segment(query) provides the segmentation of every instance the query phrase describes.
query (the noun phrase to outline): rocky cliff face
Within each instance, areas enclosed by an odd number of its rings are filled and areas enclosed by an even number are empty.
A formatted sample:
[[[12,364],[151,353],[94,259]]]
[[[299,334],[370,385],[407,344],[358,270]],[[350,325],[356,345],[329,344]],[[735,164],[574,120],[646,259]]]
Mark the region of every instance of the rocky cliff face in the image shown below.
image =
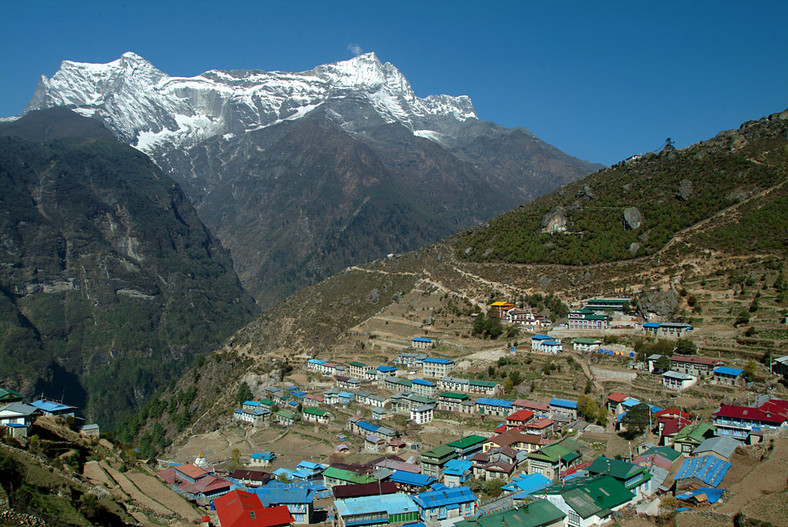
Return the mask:
[[[42,78],[26,111],[62,105],[105,123],[117,137],[146,153],[168,174],[181,184],[207,224],[231,251],[243,284],[265,306],[305,285],[350,265],[395,252],[411,250],[486,219],[599,168],[568,156],[522,129],[511,130],[478,120],[469,97],[440,95],[417,98],[406,78],[391,63],[381,63],[373,53],[299,73],[257,71],[210,71],[191,78],[170,77],[134,53],[127,53],[109,64],[88,64],[66,61],[51,79]]]
[[[66,110],[37,111],[14,123],[0,125],[0,268],[0,383],[59,398],[68,395],[66,402],[86,408],[87,414],[107,427],[197,354],[208,351],[250,319],[257,308],[242,289],[228,254],[203,224],[180,188],[143,154],[114,140],[106,128]],[[51,136],[58,140],[40,142]]]

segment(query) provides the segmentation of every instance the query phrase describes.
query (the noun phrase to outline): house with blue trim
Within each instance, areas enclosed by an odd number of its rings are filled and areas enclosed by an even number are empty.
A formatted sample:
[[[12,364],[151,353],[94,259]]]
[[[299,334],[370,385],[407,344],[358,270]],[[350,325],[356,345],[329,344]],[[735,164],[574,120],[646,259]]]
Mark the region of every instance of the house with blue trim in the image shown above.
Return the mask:
[[[561,339],[556,339],[547,335],[538,334],[531,337],[531,352],[537,352],[555,354],[561,353],[563,350]]]
[[[473,462],[467,459],[451,459],[445,465],[441,473],[443,484],[450,488],[453,488],[463,486],[472,477],[473,471]]]
[[[563,417],[572,420],[577,419],[578,415],[578,404],[576,401],[554,398],[549,403],[551,418],[555,420],[558,417]]]
[[[441,378],[447,376],[454,369],[455,363],[453,360],[448,359],[428,357],[422,361],[422,370],[424,376]]]
[[[744,380],[743,374],[745,370],[736,368],[720,366],[713,369],[712,374],[711,383],[715,384],[734,387],[743,384]]]
[[[335,500],[334,505],[339,527],[352,527],[396,524],[419,520],[419,509],[409,495],[402,493],[388,494]]]
[[[421,493],[414,496],[413,500],[419,508],[421,520],[426,522],[451,518],[473,516],[478,511],[478,500],[471,490],[465,486]]]
[[[293,516],[295,523],[309,524],[313,522],[314,516],[314,502],[317,492],[312,488],[296,485],[290,485],[286,486],[265,486],[254,489],[254,492],[264,507],[269,507],[285,505]]]
[[[475,404],[477,412],[482,415],[507,416],[512,413],[513,403],[512,401],[499,399],[487,398],[478,398]]]

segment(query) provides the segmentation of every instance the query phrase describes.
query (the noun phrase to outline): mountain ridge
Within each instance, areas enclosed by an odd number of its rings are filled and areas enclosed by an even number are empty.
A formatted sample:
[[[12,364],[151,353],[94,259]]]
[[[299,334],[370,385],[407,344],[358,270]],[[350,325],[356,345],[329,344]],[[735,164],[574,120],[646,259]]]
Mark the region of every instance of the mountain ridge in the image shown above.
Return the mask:
[[[126,54],[115,62],[97,65],[68,62],[50,79],[42,79],[27,109],[61,104],[104,122],[120,139],[147,153],[163,171],[180,183],[202,218],[232,254],[241,281],[263,308],[309,284],[347,267],[394,252],[408,251],[479,223],[600,167],[566,155],[523,129],[510,130],[478,119],[469,98],[440,95],[418,98],[400,71],[370,54],[296,73],[248,70],[228,72],[216,70],[190,78],[168,76],[137,55]],[[380,237],[393,223],[396,234]],[[355,217],[368,209],[361,223]]]

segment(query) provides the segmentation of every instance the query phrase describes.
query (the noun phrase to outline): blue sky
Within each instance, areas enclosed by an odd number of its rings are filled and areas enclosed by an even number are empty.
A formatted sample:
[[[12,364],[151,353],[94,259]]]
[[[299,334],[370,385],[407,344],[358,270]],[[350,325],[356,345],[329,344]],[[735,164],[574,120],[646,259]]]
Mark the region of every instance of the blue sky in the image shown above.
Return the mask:
[[[788,1],[569,1],[289,1],[58,1],[0,0],[0,116],[18,115],[30,98],[40,75],[53,76],[63,59],[105,63],[133,50],[170,75],[193,76],[209,69],[254,69],[298,71],[352,57],[354,51],[372,52],[402,70],[418,96],[441,93],[471,96],[479,118],[510,127],[521,126],[571,155],[609,165],[634,154],[656,149],[670,136],[679,148],[713,136],[719,131],[788,108]]]

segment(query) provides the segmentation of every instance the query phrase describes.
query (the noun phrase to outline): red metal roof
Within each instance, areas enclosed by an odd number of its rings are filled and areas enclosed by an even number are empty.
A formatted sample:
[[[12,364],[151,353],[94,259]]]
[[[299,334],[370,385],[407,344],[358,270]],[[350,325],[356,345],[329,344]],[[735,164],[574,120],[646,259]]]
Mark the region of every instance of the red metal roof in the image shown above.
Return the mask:
[[[762,422],[774,425],[779,425],[786,421],[786,416],[759,408],[736,406],[723,404],[717,412],[711,415],[716,417],[740,419]]]
[[[387,481],[376,482],[361,484],[341,485],[332,487],[331,491],[336,499],[343,499],[368,496],[373,496],[398,493],[399,489],[395,482]]]
[[[534,412],[530,410],[526,409],[522,409],[513,413],[506,418],[507,421],[526,421],[530,419],[534,416]]]
[[[502,447],[505,446],[509,446],[516,443],[540,444],[542,439],[541,436],[534,434],[528,434],[516,429],[512,429],[489,439],[488,441],[492,442]]]
[[[536,421],[526,424],[525,427],[527,429],[538,429],[536,430],[547,428],[554,424],[553,420],[549,418],[543,418]]]
[[[209,473],[193,464],[189,463],[190,464],[186,464],[173,467],[175,471],[183,474],[194,479],[198,479],[209,474]]]
[[[708,358],[702,357],[692,356],[678,355],[674,355],[669,359],[673,362],[678,362],[695,364],[699,364],[709,366],[715,366],[723,363],[723,361],[719,359]]]
[[[668,409],[662,410],[656,413],[655,416],[658,419],[664,418],[668,419],[671,418],[675,419],[680,417],[684,419],[691,419],[691,415],[688,413],[675,408],[670,408]]]
[[[286,505],[265,508],[255,494],[239,490],[235,490],[214,500],[214,504],[222,527],[273,527],[290,525],[294,520]]]
[[[618,392],[614,392],[607,396],[607,400],[614,402],[619,403],[623,402],[628,396],[622,393]]]
[[[549,412],[550,408],[548,403],[546,403],[521,399],[516,399],[518,400],[513,401],[513,406],[521,408],[525,408],[534,410],[541,411]]]

